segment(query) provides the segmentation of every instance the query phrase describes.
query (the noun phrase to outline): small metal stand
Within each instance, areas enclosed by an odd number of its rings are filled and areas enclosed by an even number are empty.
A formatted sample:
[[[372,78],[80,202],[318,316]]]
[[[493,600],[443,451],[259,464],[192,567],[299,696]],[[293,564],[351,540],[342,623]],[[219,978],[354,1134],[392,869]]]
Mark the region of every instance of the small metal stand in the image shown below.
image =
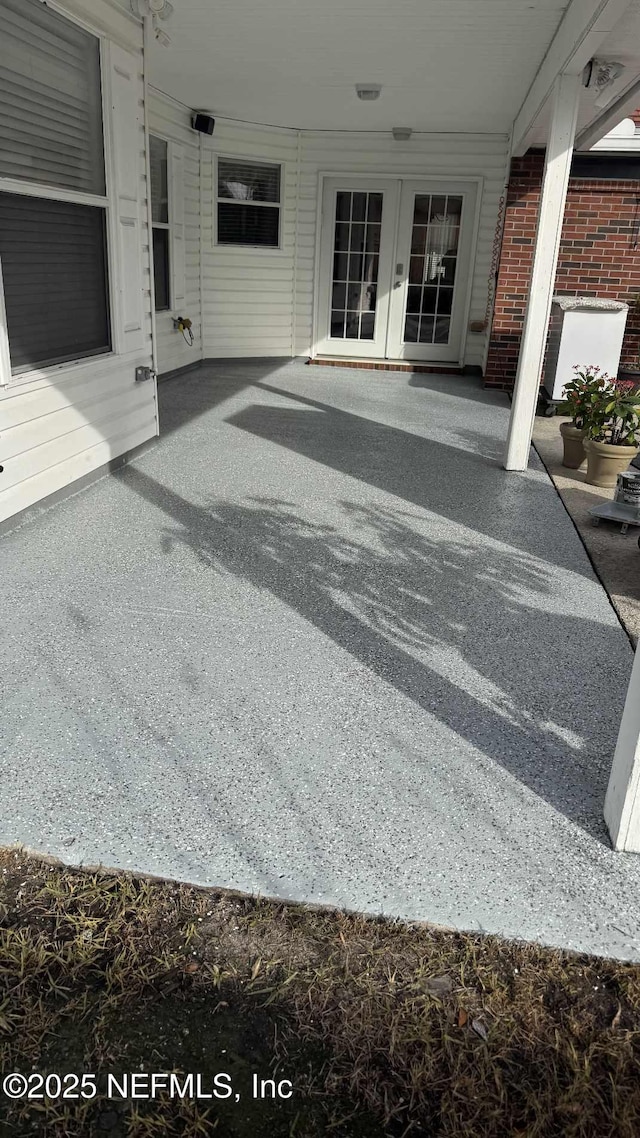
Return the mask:
[[[618,476],[615,496],[613,501],[597,505],[590,510],[594,525],[599,525],[601,519],[620,522],[620,531],[623,535],[627,533],[630,525],[640,527],[640,473],[636,471],[626,471]]]

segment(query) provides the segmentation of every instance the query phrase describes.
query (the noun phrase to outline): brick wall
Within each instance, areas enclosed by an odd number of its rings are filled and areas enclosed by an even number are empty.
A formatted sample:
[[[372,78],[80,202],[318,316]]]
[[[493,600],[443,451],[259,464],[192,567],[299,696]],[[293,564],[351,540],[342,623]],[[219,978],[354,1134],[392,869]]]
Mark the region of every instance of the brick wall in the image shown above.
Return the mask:
[[[634,292],[640,292],[640,180],[610,180],[572,177],[569,184],[555,287],[558,293],[598,296],[625,300]],[[513,160],[506,201],[504,234],[499,270],[494,318],[485,377],[486,385],[512,387],[515,377],[527,294],[530,276],[544,160],[544,154],[535,153]],[[630,311],[621,362],[634,365],[640,345],[640,313]]]

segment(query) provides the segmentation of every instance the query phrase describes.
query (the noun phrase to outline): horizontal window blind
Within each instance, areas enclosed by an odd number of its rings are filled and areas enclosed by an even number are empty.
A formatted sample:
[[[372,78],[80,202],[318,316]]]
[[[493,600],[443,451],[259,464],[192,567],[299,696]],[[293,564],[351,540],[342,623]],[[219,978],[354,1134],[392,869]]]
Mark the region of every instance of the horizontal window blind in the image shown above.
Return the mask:
[[[257,206],[240,204],[236,205],[220,202],[218,206],[218,242],[222,244],[251,245],[279,247],[279,209],[268,209]]]
[[[2,266],[12,371],[16,372],[107,351],[111,349],[105,240],[105,211],[101,208],[15,194],[0,193],[0,262]]]
[[[168,228],[153,228],[154,292],[154,302],[156,311],[168,310],[170,306],[169,233]]]
[[[104,196],[105,191],[99,45],[98,39],[50,9],[38,0],[0,0],[0,176]]]
[[[280,203],[280,166],[276,165],[220,158],[218,162],[218,197],[241,201]]]
[[[149,135],[149,142],[150,182],[151,186],[152,218],[153,222],[162,223],[168,223],[168,146],[166,141],[153,135]]]

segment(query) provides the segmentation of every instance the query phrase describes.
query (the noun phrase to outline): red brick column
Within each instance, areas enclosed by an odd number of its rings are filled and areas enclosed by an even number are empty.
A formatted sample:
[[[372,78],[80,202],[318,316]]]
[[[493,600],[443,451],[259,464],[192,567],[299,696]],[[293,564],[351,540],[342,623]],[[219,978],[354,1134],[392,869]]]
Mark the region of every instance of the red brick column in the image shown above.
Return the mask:
[[[589,295],[629,301],[633,293],[640,293],[640,182],[635,180],[608,180],[571,178],[569,186],[555,286],[556,292],[573,295]],[[485,381],[488,386],[512,387],[515,379],[527,295],[531,270],[544,157],[540,152],[513,161],[506,202],[504,232]],[[621,363],[631,365],[637,360],[640,344],[640,312],[630,312]]]

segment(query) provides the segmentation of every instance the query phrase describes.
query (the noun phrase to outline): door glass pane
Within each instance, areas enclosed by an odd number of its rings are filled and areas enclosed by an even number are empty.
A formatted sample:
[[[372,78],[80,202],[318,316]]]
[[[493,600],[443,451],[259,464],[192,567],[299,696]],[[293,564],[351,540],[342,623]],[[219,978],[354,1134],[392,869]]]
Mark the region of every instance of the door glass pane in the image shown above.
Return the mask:
[[[415,199],[411,241],[411,254],[404,329],[404,342],[448,343],[454,286],[456,278],[461,216],[463,199],[457,195],[416,194]]]
[[[348,276],[348,253],[336,251],[334,255],[333,281],[346,281]]]
[[[336,198],[336,222],[349,222],[351,217],[351,205],[352,193],[342,191],[337,193]]]
[[[344,338],[345,316],[345,312],[341,310],[333,311],[331,314],[331,338]]]
[[[334,283],[332,295],[332,310],[344,310],[346,307],[346,284],[342,283]]]
[[[330,337],[340,339],[373,340],[375,335],[375,323],[383,193],[338,191],[336,195],[336,220],[335,224]]]
[[[366,250],[372,252],[379,252],[380,246],[380,236],[381,228],[380,224],[371,223],[366,225],[365,248]]]
[[[368,193],[357,192],[353,194],[352,219],[355,223],[359,221],[364,222],[366,217]]]
[[[334,248],[339,251],[348,251],[349,245],[349,236],[350,228],[348,223],[343,223],[337,222],[336,225]]]

